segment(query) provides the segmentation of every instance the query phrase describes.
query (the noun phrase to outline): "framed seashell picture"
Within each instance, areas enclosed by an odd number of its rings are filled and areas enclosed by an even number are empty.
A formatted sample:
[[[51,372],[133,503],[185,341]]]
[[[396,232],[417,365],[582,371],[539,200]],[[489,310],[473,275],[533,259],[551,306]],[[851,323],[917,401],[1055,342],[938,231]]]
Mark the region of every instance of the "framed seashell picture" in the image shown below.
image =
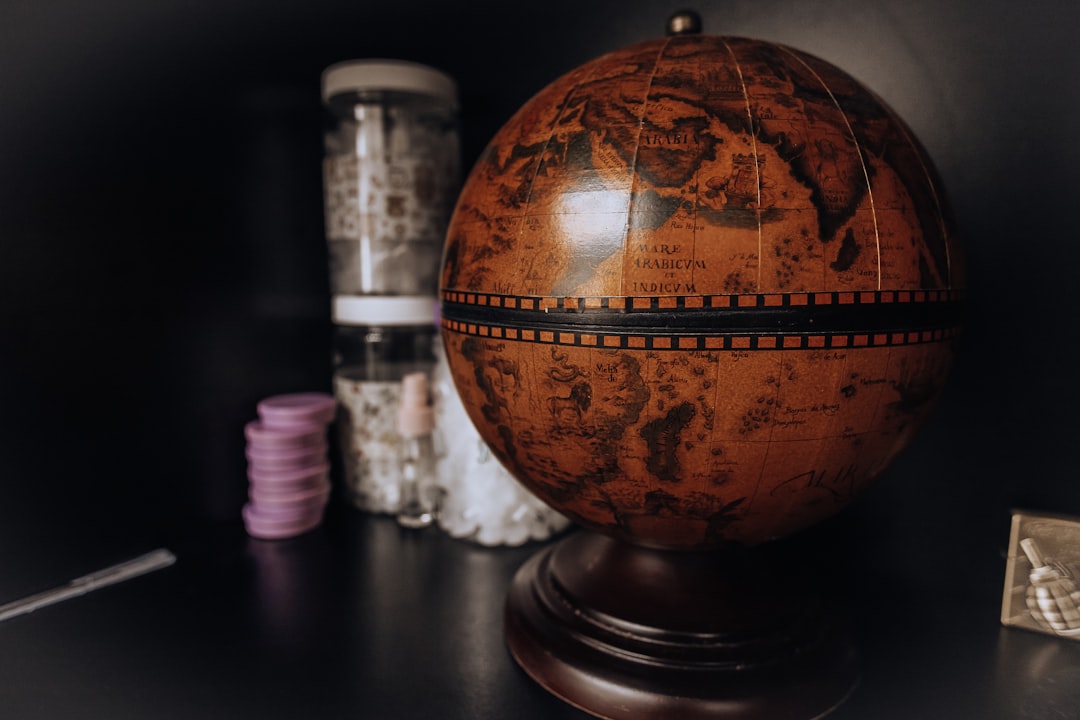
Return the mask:
[[[1001,618],[1002,624],[1067,638],[1080,639],[1080,518],[1048,514],[1040,514],[1016,511],[1012,518]]]

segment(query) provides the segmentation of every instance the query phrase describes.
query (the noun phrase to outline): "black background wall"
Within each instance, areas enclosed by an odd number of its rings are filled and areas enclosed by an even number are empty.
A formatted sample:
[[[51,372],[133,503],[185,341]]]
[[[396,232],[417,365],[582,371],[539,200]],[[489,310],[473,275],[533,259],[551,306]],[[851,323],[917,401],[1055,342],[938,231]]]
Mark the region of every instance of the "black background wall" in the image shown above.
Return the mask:
[[[242,427],[265,394],[330,387],[330,337],[326,255],[322,234],[320,71],[332,62],[355,57],[396,57],[437,65],[458,79],[462,92],[465,167],[514,110],[550,80],[593,56],[662,33],[665,18],[683,2],[592,0],[533,2],[327,1],[135,0],[5,0],[0,6],[0,518],[19,548],[0,548],[5,561],[57,550],[93,532],[103,539],[238,521],[245,488]],[[809,51],[846,69],[876,91],[910,123],[940,167],[966,244],[970,283],[968,329],[956,372],[935,418],[914,447],[853,512],[869,527],[883,519],[901,542],[925,542],[928,555],[941,528],[969,527],[974,537],[1003,541],[1009,507],[1020,506],[1080,514],[1075,435],[1080,401],[1075,345],[1080,237],[1076,230],[1080,151],[1080,4],[1069,1],[937,0],[706,0],[696,3],[709,33],[763,37]]]

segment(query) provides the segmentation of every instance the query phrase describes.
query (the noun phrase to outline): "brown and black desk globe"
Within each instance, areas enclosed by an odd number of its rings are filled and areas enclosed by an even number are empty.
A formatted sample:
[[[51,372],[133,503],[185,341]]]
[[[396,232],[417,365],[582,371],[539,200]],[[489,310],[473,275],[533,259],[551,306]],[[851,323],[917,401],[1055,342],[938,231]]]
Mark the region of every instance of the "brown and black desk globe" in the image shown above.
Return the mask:
[[[849,504],[909,442],[933,406],[951,364],[964,280],[950,214],[930,160],[908,128],[881,100],[846,73],[815,57],[781,45],[741,38],[678,34],[620,49],[572,70],[538,93],[496,133],[466,182],[448,231],[442,274],[442,329],[452,373],[469,415],[500,460],[537,495],[587,529],[537,554],[519,573],[508,599],[507,638],[515,658],[540,683],[567,701],[603,717],[817,717],[841,701],[854,680],[853,662],[810,617],[814,612],[770,572],[756,569],[746,550],[812,526]]]

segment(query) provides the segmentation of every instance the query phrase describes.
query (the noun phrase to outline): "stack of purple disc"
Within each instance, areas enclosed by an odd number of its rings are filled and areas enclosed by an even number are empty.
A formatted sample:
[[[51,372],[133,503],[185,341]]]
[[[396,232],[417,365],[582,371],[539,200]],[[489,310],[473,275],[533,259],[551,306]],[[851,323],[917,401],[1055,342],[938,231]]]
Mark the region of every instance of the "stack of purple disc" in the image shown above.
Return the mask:
[[[263,539],[281,539],[295,536],[313,529],[321,523],[330,492],[327,429],[335,417],[336,405],[333,396],[321,393],[297,393],[268,397],[257,404],[259,419],[249,422],[246,427],[249,491],[249,501],[242,509],[245,526],[251,536]]]

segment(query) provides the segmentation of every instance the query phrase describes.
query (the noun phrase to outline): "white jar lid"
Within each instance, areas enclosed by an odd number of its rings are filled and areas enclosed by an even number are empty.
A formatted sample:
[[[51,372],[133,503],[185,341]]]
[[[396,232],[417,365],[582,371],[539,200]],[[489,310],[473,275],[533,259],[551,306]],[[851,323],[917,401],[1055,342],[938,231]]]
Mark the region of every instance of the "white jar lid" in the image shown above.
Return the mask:
[[[325,69],[322,75],[322,97],[324,101],[339,93],[369,90],[400,91],[432,95],[457,107],[457,85],[449,75],[428,66],[413,62],[387,59],[367,59],[340,62]]]
[[[335,324],[348,325],[400,326],[413,325],[433,325],[435,321],[437,299],[432,296],[369,296],[335,295],[332,300],[332,319]]]

